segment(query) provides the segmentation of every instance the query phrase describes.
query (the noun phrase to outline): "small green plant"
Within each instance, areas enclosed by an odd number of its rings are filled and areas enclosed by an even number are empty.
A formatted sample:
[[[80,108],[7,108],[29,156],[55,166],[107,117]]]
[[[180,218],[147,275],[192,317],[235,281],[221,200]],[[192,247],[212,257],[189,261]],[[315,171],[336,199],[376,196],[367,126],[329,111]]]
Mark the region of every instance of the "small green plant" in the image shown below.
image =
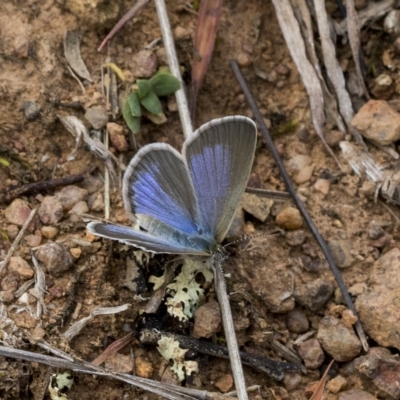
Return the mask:
[[[174,94],[180,87],[180,83],[178,79],[170,73],[168,68],[161,68],[150,80],[142,79],[138,79],[136,82],[136,86],[129,95],[123,104],[122,114],[128,126],[134,134],[139,133],[141,124],[141,118],[143,113],[143,109],[155,116],[160,116],[163,114],[162,105],[159,97]]]

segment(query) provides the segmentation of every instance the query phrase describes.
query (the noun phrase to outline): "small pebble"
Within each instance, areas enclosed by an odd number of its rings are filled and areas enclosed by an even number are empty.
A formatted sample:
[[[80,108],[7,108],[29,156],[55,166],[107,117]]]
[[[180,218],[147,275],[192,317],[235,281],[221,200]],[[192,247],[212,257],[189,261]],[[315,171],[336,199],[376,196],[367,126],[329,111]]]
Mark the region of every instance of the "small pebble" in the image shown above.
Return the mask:
[[[116,123],[110,122],[108,123],[107,124],[107,129],[110,135],[110,140],[112,144],[119,152],[123,152],[128,150],[129,148],[126,138],[124,134],[124,127]]]
[[[326,179],[322,179],[320,178],[315,182],[314,187],[315,189],[322,193],[326,195],[329,193],[330,185],[330,181]]]
[[[325,134],[325,139],[327,144],[331,147],[338,146],[340,142],[344,140],[345,138],[345,134],[342,132],[338,130],[328,130]]]
[[[340,392],[342,390],[346,388],[348,383],[347,382],[346,378],[340,375],[338,375],[327,382],[326,387],[331,393],[335,393],[336,394]]]
[[[274,203],[273,200],[258,196],[254,194],[248,193],[244,193],[242,197],[241,206],[245,211],[252,215],[260,221],[264,223],[270,214],[271,208]]]
[[[22,226],[30,215],[31,211],[30,207],[24,201],[20,199],[15,199],[5,210],[5,216],[7,221],[18,226]]]
[[[248,53],[244,51],[242,51],[236,56],[236,60],[239,66],[244,68],[249,66],[251,65],[253,61],[251,55]]]
[[[285,373],[284,376],[283,382],[285,386],[286,390],[291,391],[295,389],[300,384],[302,380],[302,376],[300,374],[294,373]]]
[[[59,200],[62,205],[64,210],[70,210],[77,203],[82,200],[86,201],[88,198],[88,192],[84,189],[82,189],[74,185],[70,185],[63,188],[54,195]]]
[[[77,259],[81,256],[82,252],[81,248],[77,247],[76,248],[72,248],[71,247],[70,252],[73,258]]]
[[[340,268],[344,269],[349,267],[353,264],[354,260],[351,254],[351,245],[348,240],[334,240],[334,239],[327,242],[328,246],[336,265]]]
[[[10,273],[6,275],[1,279],[1,283],[0,286],[2,291],[11,291],[13,292],[18,288],[19,278],[17,275]]]
[[[37,250],[35,254],[38,261],[42,263],[43,268],[50,274],[54,276],[59,276],[70,269],[73,264],[73,259],[69,250],[69,249],[64,246],[54,242],[48,242],[42,246]]]
[[[6,303],[10,303],[14,301],[15,300],[14,295],[14,290],[8,290],[6,291],[0,291],[0,301]]]
[[[40,231],[41,231],[42,236],[46,238],[47,239],[53,239],[58,233],[58,229],[54,227],[50,226],[43,226]]]
[[[298,172],[305,167],[311,165],[312,161],[311,157],[307,155],[302,154],[298,154],[289,160],[287,164],[287,169],[292,172]]]
[[[42,241],[42,237],[40,235],[36,235],[30,234],[32,235],[26,235],[24,239],[28,246],[32,247],[32,248],[40,246],[40,245]]]
[[[357,296],[363,293],[367,290],[367,286],[366,283],[357,283],[348,288],[348,290],[349,294],[353,296]]]
[[[148,361],[141,357],[136,357],[135,360],[135,369],[136,375],[140,377],[149,379],[152,377],[154,370],[152,363]]]
[[[39,326],[37,326],[31,331],[30,335],[34,341],[35,340],[38,341],[38,340],[42,340],[46,334],[45,330]]]
[[[31,121],[35,119],[39,116],[40,112],[40,105],[35,101],[25,101],[23,104],[23,108],[24,114],[27,119]]]
[[[7,226],[6,227],[5,229],[8,235],[9,239],[13,240],[14,239],[16,238],[19,232],[19,228],[15,225],[12,224]]]
[[[340,319],[330,316],[325,316],[320,322],[317,337],[325,351],[333,357],[336,361],[341,362],[351,361],[358,356],[362,348],[360,341],[352,328],[347,328]]]
[[[307,318],[303,311],[299,310],[293,310],[286,314],[286,324],[288,328],[289,331],[295,333],[303,333],[308,331],[309,327],[309,323]]]
[[[221,315],[220,308],[217,302],[211,301],[198,308],[195,314],[195,320],[193,332],[193,336],[196,338],[210,338],[221,330]]]
[[[103,211],[104,209],[104,197],[103,193],[99,192],[97,192],[97,193],[89,197],[89,206],[91,211]]]
[[[318,340],[314,338],[302,342],[297,349],[298,353],[305,363],[306,368],[311,369],[316,369],[320,367],[325,360],[325,356],[320,344]]]
[[[342,321],[344,325],[348,328],[351,328],[358,320],[358,319],[351,310],[346,309],[346,310],[343,311],[342,316]]]
[[[109,120],[109,116],[107,111],[104,106],[99,105],[95,105],[87,110],[85,114],[86,119],[94,129],[101,129],[106,126]]]
[[[14,314],[13,314],[11,318],[14,321],[15,325],[21,328],[28,329],[32,329],[36,327],[38,321],[36,319],[25,312]]]
[[[70,210],[70,214],[75,214],[80,215],[84,213],[88,213],[89,212],[89,208],[86,202],[82,200],[75,204],[73,208]]]
[[[60,201],[54,196],[46,196],[39,207],[38,214],[42,223],[46,225],[50,225],[58,223],[62,219],[63,215],[63,207]]]
[[[191,39],[192,35],[192,30],[181,26],[177,26],[173,31],[173,35],[175,39],[175,40],[179,41],[180,40],[184,40]]]
[[[153,76],[156,72],[158,64],[157,62],[157,58],[153,52],[149,50],[142,50],[132,56],[131,61],[133,66],[132,68],[133,76],[141,78],[149,78]]]
[[[292,230],[300,229],[302,226],[303,222],[300,213],[297,208],[289,207],[281,211],[276,217],[276,222],[279,227],[283,229]]]
[[[307,182],[311,179],[313,172],[314,167],[310,165],[303,167],[294,178],[295,183],[299,184],[299,185]]]
[[[312,281],[307,284],[299,285],[295,289],[293,294],[297,303],[308,308],[309,310],[314,312],[320,310],[331,296],[333,292],[333,287],[331,283],[322,278],[319,278]]]
[[[8,267],[8,271],[12,273],[16,273],[21,279],[26,280],[32,278],[34,275],[34,271],[32,267],[23,258],[19,256],[15,256],[10,259]]]
[[[228,393],[226,392],[230,391],[233,386],[233,378],[231,374],[226,374],[217,380],[213,385],[223,393]]]

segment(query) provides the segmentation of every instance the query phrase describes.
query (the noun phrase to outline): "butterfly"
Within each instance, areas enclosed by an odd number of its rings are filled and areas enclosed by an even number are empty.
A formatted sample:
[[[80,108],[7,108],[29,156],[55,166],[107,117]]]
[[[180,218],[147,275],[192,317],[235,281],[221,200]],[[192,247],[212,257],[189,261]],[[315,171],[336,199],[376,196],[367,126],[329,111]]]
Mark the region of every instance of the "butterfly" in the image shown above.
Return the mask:
[[[149,144],[140,149],[131,161],[124,174],[122,191],[125,209],[131,215],[135,217],[140,229],[103,222],[90,222],[87,227],[89,232],[102,237],[119,241],[150,252],[209,256],[214,253],[224,238],[231,224],[250,175],[255,150],[257,133],[255,124],[251,119],[241,116],[229,116],[208,122],[195,131],[191,137],[185,140],[181,154],[170,145],[162,143]]]

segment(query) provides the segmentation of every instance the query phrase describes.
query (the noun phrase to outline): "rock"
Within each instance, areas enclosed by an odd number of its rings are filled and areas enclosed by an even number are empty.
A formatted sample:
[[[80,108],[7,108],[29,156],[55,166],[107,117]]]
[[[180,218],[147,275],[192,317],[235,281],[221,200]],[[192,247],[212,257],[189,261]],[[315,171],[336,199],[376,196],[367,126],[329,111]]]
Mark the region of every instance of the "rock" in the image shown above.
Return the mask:
[[[59,201],[61,203],[64,210],[70,210],[77,203],[82,200],[86,201],[88,198],[88,192],[84,189],[82,189],[74,185],[70,185],[63,188],[54,195]]]
[[[283,382],[285,386],[286,390],[291,391],[298,387],[302,380],[302,376],[300,374],[294,373],[285,373],[284,376]]]
[[[89,201],[89,206],[91,211],[103,211],[104,209],[104,197],[102,193],[101,192],[97,192],[97,193],[90,196]]]
[[[351,296],[357,296],[363,293],[367,290],[367,285],[364,283],[357,283],[348,288],[348,291]]]
[[[107,110],[103,106],[99,105],[96,105],[86,110],[85,117],[86,119],[94,129],[101,129],[106,126],[109,120],[109,118]]]
[[[351,254],[351,248],[350,244],[348,240],[329,240],[327,243],[330,250],[335,263],[336,263],[337,267],[342,268],[347,268],[351,266],[354,260]]]
[[[32,329],[36,327],[38,321],[33,317],[29,315],[25,312],[20,312],[22,313],[13,314],[13,315],[9,317],[14,321],[15,325],[21,328],[30,329]]]
[[[322,179],[320,178],[315,182],[314,187],[315,189],[320,192],[326,195],[329,193],[330,187],[330,181],[326,179]]]
[[[331,316],[327,316],[322,319],[319,324],[317,337],[323,348],[323,349],[335,359],[335,361],[342,362],[353,360],[360,352],[362,348],[360,341],[352,329],[347,328],[343,323],[343,322],[336,318]]]
[[[343,392],[338,395],[338,400],[378,400],[376,397],[369,393],[362,390],[356,389],[352,389],[347,391]]]
[[[80,215],[84,213],[88,213],[89,212],[89,208],[86,202],[84,201],[79,201],[79,202],[75,204],[73,208],[70,210],[70,214],[75,214]]]
[[[195,314],[195,319],[193,333],[194,338],[210,338],[221,330],[221,319],[220,308],[217,302],[212,301],[205,304],[198,308]]]
[[[7,226],[6,227],[5,229],[10,239],[12,240],[16,238],[19,232],[19,228],[15,225],[12,224]]]
[[[50,225],[58,223],[62,219],[63,215],[63,207],[60,201],[54,196],[46,196],[39,207],[38,214],[42,223],[46,225]]]
[[[306,238],[306,234],[304,230],[297,230],[293,231],[289,231],[285,233],[286,242],[287,242],[289,246],[299,246],[303,244],[305,242]]]
[[[14,295],[14,290],[8,290],[6,291],[0,291],[0,301],[9,304],[7,303],[11,303],[15,300]]]
[[[286,324],[288,328],[289,331],[295,333],[303,333],[308,331],[309,327],[309,323],[307,318],[303,311],[299,310],[293,310],[286,314]]]
[[[64,246],[57,243],[52,242],[48,242],[42,246],[37,250],[35,254],[37,259],[42,263],[45,270],[50,274],[54,276],[59,276],[70,269],[73,264],[73,259],[71,255],[69,250]]]
[[[374,264],[370,273],[369,288],[357,297],[355,305],[362,325],[365,331],[380,345],[386,347],[393,347],[400,350],[400,338],[399,334],[400,330],[400,249],[394,248],[378,259]]]
[[[376,240],[384,236],[385,233],[383,229],[379,226],[373,223],[372,222],[368,230],[368,237],[373,240]]]
[[[400,369],[400,362],[397,356],[391,355],[389,351],[370,351],[370,353],[365,356],[360,357],[355,360],[355,364],[358,371],[363,382],[365,381],[367,386],[371,382],[383,392],[380,398],[400,400],[400,387],[399,383]]]
[[[371,92],[376,98],[385,100],[389,99],[395,90],[395,86],[393,84],[393,80],[390,75],[386,74],[382,74],[375,78],[373,88],[372,86]]]
[[[77,247],[75,248],[71,248],[70,251],[71,254],[74,259],[78,259],[81,256],[82,252],[81,248]]]
[[[311,369],[316,369],[320,367],[325,360],[325,356],[320,344],[318,340],[314,338],[302,342],[299,346],[297,350],[299,355],[304,361],[306,368]]]
[[[132,70],[134,76],[140,78],[148,78],[152,77],[155,73],[157,69],[157,58],[153,52],[149,50],[142,50],[132,56],[132,62],[133,66]]]
[[[135,371],[136,375],[140,377],[149,379],[152,377],[154,370],[152,363],[148,361],[141,357],[136,357],[135,360]]]
[[[299,185],[307,182],[311,179],[314,167],[312,165],[308,165],[304,167],[303,167],[294,178],[295,183]]]
[[[239,52],[236,57],[236,60],[239,66],[244,68],[249,66],[252,64],[253,60],[251,56],[248,52],[242,50],[242,51]]]
[[[345,326],[349,328],[351,328],[358,320],[358,319],[351,310],[347,309],[343,311],[342,316],[342,321]]]
[[[33,247],[31,248],[37,247],[41,244],[42,238],[40,235],[35,235],[31,234],[33,235],[28,235],[24,238],[28,246]]]
[[[89,195],[90,195],[100,190],[104,185],[104,183],[100,177],[100,176],[94,177],[96,176],[87,175],[84,180],[81,184],[82,188],[86,190],[88,194]]]
[[[43,226],[40,231],[41,231],[42,236],[46,238],[47,239],[53,239],[58,233],[58,229],[54,227],[48,226]]]
[[[348,383],[347,382],[346,378],[340,375],[337,375],[337,376],[333,378],[327,382],[326,387],[331,393],[335,393],[336,394],[340,392],[342,390],[346,388]]]
[[[1,279],[1,281],[0,286],[2,291],[10,291],[15,292],[18,287],[19,278],[18,276],[11,273],[6,275]]]
[[[8,271],[11,273],[15,273],[16,274],[23,280],[31,279],[34,275],[34,271],[28,263],[22,257],[18,256],[15,256],[10,259],[8,267]]]
[[[20,226],[22,226],[30,215],[31,211],[30,207],[24,201],[20,199],[15,199],[5,210],[5,216],[8,222]]]
[[[231,374],[226,374],[217,380],[213,385],[223,393],[227,393],[233,386],[233,378]]]
[[[268,217],[270,213],[271,208],[274,203],[273,200],[258,196],[254,194],[248,193],[244,193],[242,197],[241,203],[241,207],[247,212],[262,222],[265,222]]]
[[[110,122],[108,123],[107,124],[107,129],[109,133],[110,137],[111,144],[120,152],[128,151],[129,147],[128,143],[124,134],[124,127],[116,123]]]
[[[351,125],[355,128],[365,137],[381,145],[390,145],[400,139],[400,114],[393,110],[387,102],[382,100],[371,100],[364,104],[364,105],[355,116],[351,122]]]
[[[290,207],[283,209],[276,217],[276,222],[279,227],[285,229],[289,230],[293,230],[300,229],[302,225],[303,221],[301,217],[300,213],[297,208],[291,207]]]
[[[328,281],[324,280],[323,278],[319,278],[306,284],[296,287],[293,295],[297,303],[308,308],[309,310],[314,312],[320,310],[331,296],[333,292],[333,288],[332,284]]]
[[[34,120],[35,119],[39,116],[40,112],[40,105],[35,101],[24,101],[23,105],[23,109],[25,117],[30,121]]]
[[[312,161],[311,157],[307,155],[299,154],[292,158],[288,161],[287,166],[288,171],[293,172],[298,172],[305,167],[311,165]]]
[[[105,363],[105,367],[110,369],[115,372],[129,374],[133,371],[134,366],[134,362],[131,356],[129,355],[125,355],[118,353],[114,353],[106,359]]]
[[[46,331],[39,326],[36,326],[32,331],[30,334],[31,338],[36,341],[42,340],[46,334]]]
[[[344,140],[345,138],[345,134],[342,132],[338,130],[328,130],[325,134],[325,139],[327,144],[331,147],[338,146],[340,142]]]

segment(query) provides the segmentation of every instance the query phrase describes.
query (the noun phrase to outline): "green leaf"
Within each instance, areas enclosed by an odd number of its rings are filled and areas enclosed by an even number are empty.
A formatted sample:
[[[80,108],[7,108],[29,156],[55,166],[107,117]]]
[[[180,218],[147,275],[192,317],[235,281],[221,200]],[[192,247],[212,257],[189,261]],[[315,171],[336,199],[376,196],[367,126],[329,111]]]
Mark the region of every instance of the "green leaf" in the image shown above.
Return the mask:
[[[180,87],[180,83],[178,79],[174,76],[169,73],[165,72],[159,72],[150,79],[150,83],[153,91],[157,96],[164,96],[172,94],[176,92]]]
[[[10,166],[10,162],[5,158],[4,157],[0,157],[0,165],[2,165],[8,167]]]
[[[128,101],[130,110],[133,117],[141,117],[142,113],[141,110],[140,103],[137,91],[132,91],[127,100]]]
[[[129,97],[124,103],[123,106],[122,113],[126,123],[131,131],[135,134],[139,133],[140,131],[140,126],[141,124],[140,117],[134,116],[132,114],[129,101]]]
[[[139,98],[143,98],[149,93],[151,89],[151,85],[149,81],[149,80],[140,79],[136,81],[136,83],[138,87],[138,92]]]
[[[156,94],[152,91],[150,91],[144,98],[140,99],[140,102],[143,107],[151,113],[157,115],[161,114],[162,112],[162,106],[160,101]]]

